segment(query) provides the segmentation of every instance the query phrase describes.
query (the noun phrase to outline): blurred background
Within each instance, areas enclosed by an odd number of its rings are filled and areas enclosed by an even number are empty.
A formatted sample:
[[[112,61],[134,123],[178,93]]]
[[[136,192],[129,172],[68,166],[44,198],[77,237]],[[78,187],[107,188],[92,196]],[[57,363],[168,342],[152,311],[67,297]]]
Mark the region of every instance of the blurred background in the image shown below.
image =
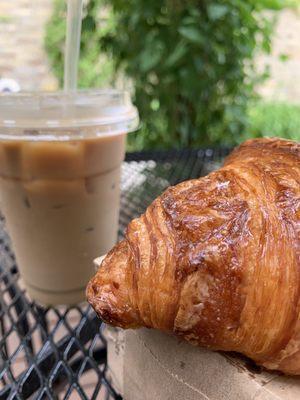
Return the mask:
[[[85,0],[79,76],[79,86],[83,88],[115,86],[130,90],[141,115],[142,122],[140,132],[129,135],[128,150],[138,150],[152,148],[190,147],[226,145],[233,145],[247,138],[266,136],[279,136],[300,141],[300,0],[151,0]],[[62,86],[66,6],[66,0],[0,0],[0,91],[35,90],[55,90]]]

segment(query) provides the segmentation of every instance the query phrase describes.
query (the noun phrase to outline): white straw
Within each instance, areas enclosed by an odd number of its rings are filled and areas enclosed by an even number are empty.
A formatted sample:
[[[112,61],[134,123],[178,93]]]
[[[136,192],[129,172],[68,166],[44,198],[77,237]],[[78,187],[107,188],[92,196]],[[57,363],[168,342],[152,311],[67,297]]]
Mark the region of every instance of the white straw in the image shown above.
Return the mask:
[[[68,0],[67,21],[66,43],[65,50],[64,78],[64,90],[69,91],[76,90],[77,86],[78,63],[79,59],[80,45],[81,30],[82,20],[82,14],[83,0]]]

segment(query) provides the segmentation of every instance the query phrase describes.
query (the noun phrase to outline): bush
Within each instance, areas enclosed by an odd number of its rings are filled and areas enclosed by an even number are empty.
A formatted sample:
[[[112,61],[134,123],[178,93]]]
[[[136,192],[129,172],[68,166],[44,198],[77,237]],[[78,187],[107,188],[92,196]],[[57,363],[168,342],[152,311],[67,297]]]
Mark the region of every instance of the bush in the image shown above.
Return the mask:
[[[269,51],[272,23],[263,11],[272,8],[278,9],[282,6],[283,0],[188,0],[164,0],[160,1],[138,0],[90,0],[85,4],[81,46],[81,59],[79,73],[79,87],[97,86],[109,81],[113,72],[120,71],[134,81],[135,101],[141,114],[142,128],[137,134],[130,135],[130,148],[163,147],[187,147],[208,144],[231,144],[239,141],[247,125],[247,105],[254,96],[254,87],[260,77],[255,74],[253,60],[255,52],[259,50]],[[47,28],[46,46],[52,64],[57,75],[62,83],[64,31],[64,0],[56,0],[55,12]],[[108,57],[105,64],[100,62],[100,53],[105,51]]]
[[[257,104],[250,106],[248,111],[249,119],[249,126],[247,130],[248,136],[252,137],[275,136],[300,141],[300,105],[294,105],[282,103],[261,102]],[[245,135],[240,138],[243,139],[247,136]]]

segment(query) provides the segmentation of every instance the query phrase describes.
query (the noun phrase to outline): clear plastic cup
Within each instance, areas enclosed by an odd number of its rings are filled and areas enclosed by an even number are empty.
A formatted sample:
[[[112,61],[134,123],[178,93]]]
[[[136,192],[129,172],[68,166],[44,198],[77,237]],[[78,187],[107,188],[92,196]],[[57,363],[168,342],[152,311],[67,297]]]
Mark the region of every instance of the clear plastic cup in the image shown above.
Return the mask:
[[[84,300],[85,286],[94,272],[93,261],[95,257],[105,253],[114,245],[117,238],[120,194],[119,188],[121,164],[124,158],[126,134],[136,129],[138,124],[138,112],[132,104],[128,93],[115,90],[105,91],[80,91],[73,93],[33,93],[0,95],[0,204],[12,242],[21,276],[29,294],[36,301],[45,305],[66,304],[74,304]]]

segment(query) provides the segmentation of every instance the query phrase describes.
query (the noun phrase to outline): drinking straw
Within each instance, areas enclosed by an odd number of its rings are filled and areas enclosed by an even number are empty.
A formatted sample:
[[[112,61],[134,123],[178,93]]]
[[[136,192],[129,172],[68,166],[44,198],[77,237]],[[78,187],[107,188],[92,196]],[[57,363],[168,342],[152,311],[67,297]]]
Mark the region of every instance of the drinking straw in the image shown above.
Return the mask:
[[[64,75],[64,91],[72,91],[76,90],[77,86],[78,65],[80,49],[80,40],[81,34],[82,16],[83,0],[68,0],[67,15],[67,22],[66,43],[65,52]]]

